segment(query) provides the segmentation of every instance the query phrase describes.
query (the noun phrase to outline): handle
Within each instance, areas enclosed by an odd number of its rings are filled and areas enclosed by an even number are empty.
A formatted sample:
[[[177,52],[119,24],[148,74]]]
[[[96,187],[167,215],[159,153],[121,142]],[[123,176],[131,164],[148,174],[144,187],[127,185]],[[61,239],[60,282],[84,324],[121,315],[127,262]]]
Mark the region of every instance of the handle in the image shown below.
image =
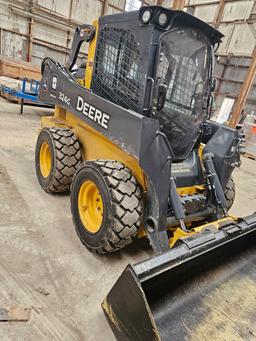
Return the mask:
[[[175,156],[168,140],[166,135],[163,133],[159,131],[157,131],[156,134],[157,136],[161,136],[163,139],[167,147],[169,152],[172,159],[175,159]]]
[[[149,102],[149,106],[148,108],[144,108],[144,111],[149,111],[151,109],[153,97],[154,83],[154,79],[152,77],[148,77],[147,80],[148,82],[149,80],[151,84],[150,87],[150,91]]]

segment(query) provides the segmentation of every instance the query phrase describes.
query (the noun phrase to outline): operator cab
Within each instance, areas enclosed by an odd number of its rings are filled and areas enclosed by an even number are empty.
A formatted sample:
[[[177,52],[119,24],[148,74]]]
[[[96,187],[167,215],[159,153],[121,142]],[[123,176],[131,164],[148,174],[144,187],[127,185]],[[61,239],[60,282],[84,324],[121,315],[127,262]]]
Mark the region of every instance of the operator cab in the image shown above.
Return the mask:
[[[93,73],[92,91],[101,96],[123,107],[159,120],[160,129],[166,136],[173,151],[173,161],[187,160],[200,134],[200,126],[209,114],[209,106],[211,95],[212,81],[213,49],[215,44],[219,42],[222,36],[218,31],[196,18],[184,12],[171,10],[158,6],[142,7],[139,11],[116,15],[105,16],[99,19],[99,33]]]
[[[90,43],[86,72],[85,86],[97,95],[127,109],[159,121],[160,131],[166,135],[173,152],[173,162],[184,161],[189,157],[199,138],[201,124],[209,117],[213,79],[214,46],[221,41],[222,34],[207,24],[185,12],[167,9],[159,6],[146,6],[137,11],[117,14],[100,17],[95,26],[83,25],[77,35],[80,40],[75,45],[73,54],[77,56],[81,43],[81,36],[85,35],[84,40]],[[71,56],[70,66],[75,57]]]

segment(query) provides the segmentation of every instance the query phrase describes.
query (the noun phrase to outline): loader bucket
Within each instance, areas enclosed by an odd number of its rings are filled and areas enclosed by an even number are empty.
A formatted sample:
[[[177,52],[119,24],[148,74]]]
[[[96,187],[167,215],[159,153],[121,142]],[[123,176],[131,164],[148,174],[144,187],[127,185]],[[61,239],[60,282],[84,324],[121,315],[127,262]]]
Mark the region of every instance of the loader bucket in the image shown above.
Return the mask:
[[[233,277],[252,276],[252,268],[256,266],[256,213],[252,215],[223,226],[221,230],[213,231],[209,230],[181,241],[179,245],[165,253],[134,265],[128,265],[102,303],[103,309],[117,340],[144,340],[185,340],[189,330],[193,330],[198,323],[208,313],[203,306],[204,297],[209,297],[214,289],[222,283]]]

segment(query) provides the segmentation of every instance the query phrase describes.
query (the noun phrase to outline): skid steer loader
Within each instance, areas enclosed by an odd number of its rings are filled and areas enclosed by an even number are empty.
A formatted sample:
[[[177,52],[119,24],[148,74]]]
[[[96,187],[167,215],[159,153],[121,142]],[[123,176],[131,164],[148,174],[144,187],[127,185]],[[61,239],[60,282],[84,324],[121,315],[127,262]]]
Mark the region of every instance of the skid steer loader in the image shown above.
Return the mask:
[[[131,243],[137,237],[147,237],[156,256],[141,263],[127,267],[103,303],[103,308],[116,336],[121,340],[169,340],[168,312],[170,301],[162,290],[169,289],[194,267],[201,268],[202,264],[235,247],[251,235],[255,237],[256,225],[256,214],[242,218],[231,217],[228,213],[235,197],[235,187],[231,172],[241,163],[240,159],[243,137],[240,131],[211,121],[214,62],[216,48],[221,41],[222,34],[204,22],[184,12],[166,9],[159,6],[147,6],[133,12],[104,16],[90,25],[81,25],[76,29],[68,62],[65,66],[47,57],[42,64],[42,78],[40,88],[40,100],[55,104],[54,116],[42,118],[35,156],[36,171],[39,183],[46,192],[53,193],[70,190],[73,221],[79,238],[89,250],[102,254],[116,251]],[[81,43],[89,44],[85,75],[81,79],[81,72],[72,72],[74,64],[78,64]]]

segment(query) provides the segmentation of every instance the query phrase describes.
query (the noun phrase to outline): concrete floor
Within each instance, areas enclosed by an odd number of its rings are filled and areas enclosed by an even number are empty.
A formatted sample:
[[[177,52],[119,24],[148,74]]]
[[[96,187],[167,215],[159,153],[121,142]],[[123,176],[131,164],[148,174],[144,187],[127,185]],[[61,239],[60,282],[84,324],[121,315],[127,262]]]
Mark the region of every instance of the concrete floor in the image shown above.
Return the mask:
[[[145,241],[137,241],[123,251],[109,256],[97,256],[89,252],[80,242],[75,232],[72,222],[68,195],[48,195],[41,189],[37,181],[34,168],[34,151],[41,114],[45,115],[52,110],[24,106],[24,115],[18,115],[19,107],[0,98],[0,257],[0,305],[21,304],[34,307],[29,322],[11,323],[1,323],[1,340],[84,340],[89,341],[114,340],[113,335],[104,317],[100,304],[102,300],[114,283],[128,262],[135,263],[148,257],[152,252]],[[247,215],[256,210],[256,161],[244,159],[242,167],[234,172],[237,186],[237,197],[232,212],[237,215]]]

